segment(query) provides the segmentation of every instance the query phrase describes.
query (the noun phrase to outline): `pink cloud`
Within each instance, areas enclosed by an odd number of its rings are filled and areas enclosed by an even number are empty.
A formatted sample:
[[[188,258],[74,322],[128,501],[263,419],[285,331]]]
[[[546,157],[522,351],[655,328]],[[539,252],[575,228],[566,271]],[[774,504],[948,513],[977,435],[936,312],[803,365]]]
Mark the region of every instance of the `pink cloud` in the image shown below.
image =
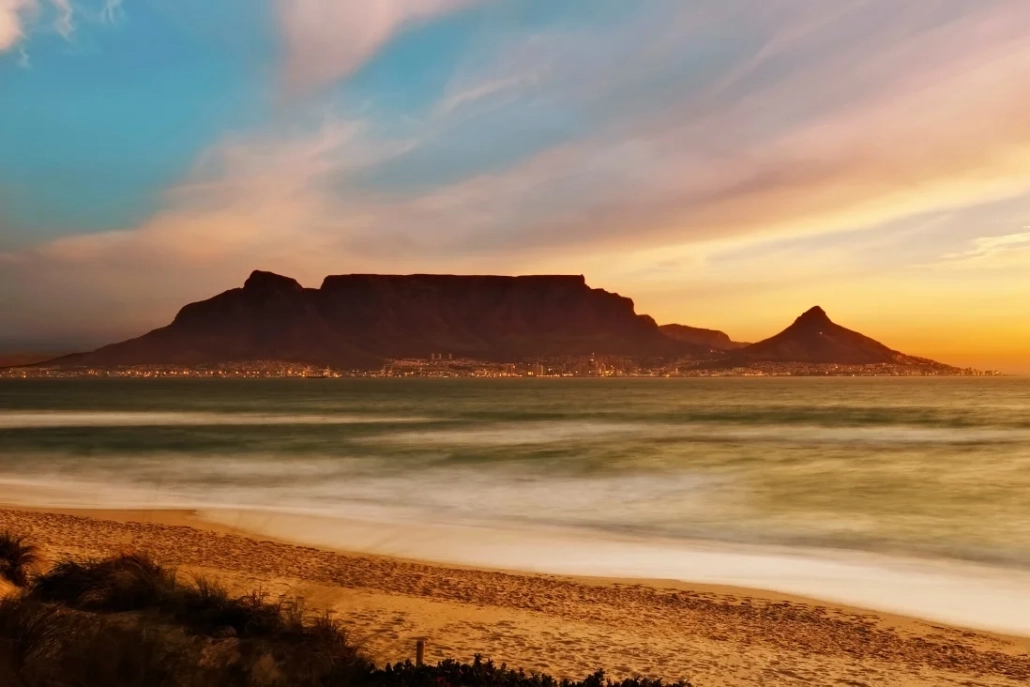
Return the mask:
[[[285,77],[287,88],[294,92],[303,92],[337,80],[351,73],[394,35],[405,27],[470,4],[474,0],[376,0],[372,2],[351,2],[336,0],[277,0],[277,11],[286,52]]]
[[[38,10],[36,0],[0,0],[0,53],[12,48],[24,37],[24,22],[28,15],[33,14]]]
[[[38,18],[46,1],[56,13],[52,27],[67,40],[74,30],[74,10],[69,0],[0,0],[0,52],[4,52],[13,48],[25,39],[30,27]]]

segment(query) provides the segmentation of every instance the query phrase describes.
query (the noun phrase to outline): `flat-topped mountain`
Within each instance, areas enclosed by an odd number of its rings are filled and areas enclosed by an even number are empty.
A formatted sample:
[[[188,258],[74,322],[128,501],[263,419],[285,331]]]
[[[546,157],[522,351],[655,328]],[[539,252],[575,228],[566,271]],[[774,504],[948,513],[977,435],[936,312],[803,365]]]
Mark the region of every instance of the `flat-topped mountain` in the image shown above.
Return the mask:
[[[295,279],[256,270],[241,288],[232,289],[210,299],[184,306],[171,324],[140,337],[60,362],[77,365],[201,364],[267,359],[356,368],[378,367],[387,358],[426,357],[438,353],[489,360],[515,360],[537,357],[596,354],[651,355],[707,355],[708,348],[675,341],[664,335],[651,317],[636,314],[632,300],[587,285],[583,276],[342,275],[326,277],[319,289],[303,288]]]
[[[352,274],[326,277],[319,288],[305,288],[292,278],[255,270],[241,287],[183,307],[170,324],[136,338],[86,353],[69,356],[48,363],[70,367],[108,367],[150,365],[192,366],[264,360],[353,369],[375,369],[389,359],[428,358],[435,354],[497,362],[509,362],[592,355],[614,355],[689,370],[740,368],[759,369],[769,365],[799,365],[801,373],[818,373],[827,366],[890,366],[902,370],[948,374],[960,371],[926,359],[908,356],[831,321],[820,307],[810,309],[777,335],[750,345],[735,343],[723,332],[680,325],[658,326],[652,318],[636,313],[631,299],[587,285],[584,276],[555,275],[517,276],[395,275]]]
[[[677,324],[668,324],[660,326],[662,333],[678,341],[710,348],[719,351],[727,351],[741,348],[749,344],[732,341],[726,333],[718,330],[700,328]]]
[[[772,337],[744,347],[729,354],[723,362],[738,365],[746,365],[764,362],[851,365],[896,364],[900,366],[949,368],[940,363],[903,354],[873,339],[834,323],[821,307],[815,306],[799,316],[789,327]]]

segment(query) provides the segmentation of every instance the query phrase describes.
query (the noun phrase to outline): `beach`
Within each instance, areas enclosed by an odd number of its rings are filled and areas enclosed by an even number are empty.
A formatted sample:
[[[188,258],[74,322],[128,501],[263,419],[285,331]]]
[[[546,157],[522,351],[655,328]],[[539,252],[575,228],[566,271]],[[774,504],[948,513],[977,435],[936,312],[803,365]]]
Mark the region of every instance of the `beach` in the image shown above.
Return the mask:
[[[454,380],[204,381],[55,380],[0,385],[0,527],[31,535],[49,560],[144,550],[186,576],[210,576],[240,595],[254,591],[303,599],[307,609],[333,611],[378,664],[414,658],[416,640],[425,639],[427,660],[484,658],[578,680],[602,667],[614,678],[642,675],[706,685],[1017,685],[1030,681],[1030,422],[1030,384],[1024,378],[905,380],[553,380],[546,383]]]
[[[736,587],[655,580],[562,576],[462,566],[313,546],[250,532],[195,511],[54,509],[7,506],[0,509],[0,527],[32,536],[50,563],[64,556],[98,556],[125,551],[147,551],[184,574],[210,577],[241,593],[259,589],[271,596],[300,597],[311,611],[328,610],[344,622],[374,660],[382,662],[413,659],[416,640],[426,640],[426,660],[485,658],[561,677],[581,677],[603,666],[615,678],[637,675],[689,680],[696,685],[808,684],[813,685],[1018,685],[1030,680],[1030,639],[962,628],[881,612],[876,612],[795,596]]]

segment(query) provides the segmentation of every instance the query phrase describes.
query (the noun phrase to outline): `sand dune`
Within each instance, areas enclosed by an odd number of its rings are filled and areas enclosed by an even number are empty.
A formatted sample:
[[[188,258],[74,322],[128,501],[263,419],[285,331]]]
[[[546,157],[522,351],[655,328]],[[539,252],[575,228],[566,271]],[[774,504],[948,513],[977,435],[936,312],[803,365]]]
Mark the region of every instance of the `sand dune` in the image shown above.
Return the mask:
[[[758,591],[671,583],[587,579],[483,570],[312,548],[251,536],[231,528],[202,522],[190,513],[166,511],[49,511],[13,508],[0,511],[0,527],[31,534],[51,561],[66,555],[97,555],[126,550],[147,550],[186,573],[210,575],[241,591],[258,587],[274,595],[302,596],[311,609],[330,609],[349,624],[376,661],[394,661],[412,657],[416,638],[427,638],[427,659],[470,658],[477,652],[496,661],[562,676],[582,676],[604,666],[616,677],[640,674],[670,679],[687,678],[697,686],[775,684],[836,685],[1023,685],[1030,681],[1030,640],[959,629],[917,620]]]

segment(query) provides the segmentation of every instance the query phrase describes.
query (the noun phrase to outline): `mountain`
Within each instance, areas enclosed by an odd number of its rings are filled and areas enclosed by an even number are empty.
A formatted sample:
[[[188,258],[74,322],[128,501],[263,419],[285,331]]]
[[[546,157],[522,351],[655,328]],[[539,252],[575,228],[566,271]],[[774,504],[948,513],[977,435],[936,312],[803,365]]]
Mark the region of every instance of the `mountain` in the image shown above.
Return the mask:
[[[724,359],[723,363],[735,365],[745,365],[763,362],[853,365],[896,364],[900,366],[932,368],[943,370],[953,369],[936,362],[903,354],[859,333],[834,323],[822,308],[816,306],[802,314],[786,329],[774,336],[734,351]]]
[[[732,341],[728,335],[722,331],[688,326],[677,324],[667,324],[659,327],[664,335],[679,341],[716,350],[727,351],[741,348],[749,344]]]
[[[375,368],[388,358],[427,357],[434,353],[501,361],[540,357],[596,354],[708,356],[708,348],[673,340],[662,333],[652,318],[636,314],[631,299],[588,286],[583,276],[524,276],[380,275],[358,274],[326,277],[319,289],[303,288],[295,279],[255,270],[241,287],[183,307],[171,324],[140,337],[59,361],[67,365],[202,364],[267,359],[352,368]]]

